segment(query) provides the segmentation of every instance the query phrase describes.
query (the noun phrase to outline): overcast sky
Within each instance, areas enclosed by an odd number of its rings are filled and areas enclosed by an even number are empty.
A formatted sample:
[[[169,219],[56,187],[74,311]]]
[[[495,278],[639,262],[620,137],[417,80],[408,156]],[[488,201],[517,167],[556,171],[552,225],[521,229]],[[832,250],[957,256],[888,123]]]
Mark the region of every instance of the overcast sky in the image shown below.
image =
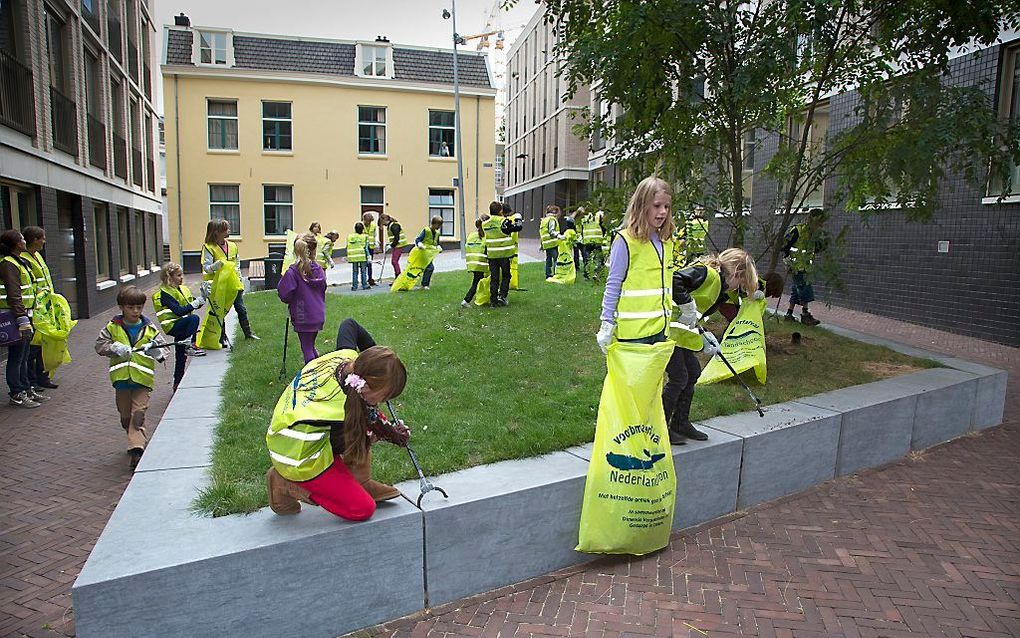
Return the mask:
[[[261,0],[156,0],[157,46],[158,55],[162,56],[162,25],[173,24],[174,16],[183,11],[190,19],[192,25],[229,28],[239,31],[350,40],[374,40],[377,35],[386,35],[393,43],[450,48],[452,40],[451,21],[441,19],[442,10],[450,6],[449,0],[291,0],[285,2]],[[503,0],[457,0],[457,27],[462,35],[482,33],[490,9]],[[507,49],[520,30],[510,28],[524,25],[539,7],[534,0],[521,0],[510,12],[501,12],[502,27],[507,29]],[[469,49],[474,50],[474,44],[469,42]]]

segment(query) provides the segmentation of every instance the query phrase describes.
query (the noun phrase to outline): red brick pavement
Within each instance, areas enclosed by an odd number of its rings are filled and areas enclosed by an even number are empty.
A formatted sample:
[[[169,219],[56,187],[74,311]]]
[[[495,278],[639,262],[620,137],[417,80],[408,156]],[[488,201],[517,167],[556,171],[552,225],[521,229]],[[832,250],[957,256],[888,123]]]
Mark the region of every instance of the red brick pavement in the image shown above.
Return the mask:
[[[437,608],[429,615],[419,615],[372,628],[362,634],[401,636],[482,636],[488,638],[535,636],[691,636],[746,635],[766,637],[883,636],[995,637],[1020,636],[1020,393],[1020,350],[842,309],[817,307],[811,311],[821,320],[1010,370],[1007,425],[937,447],[886,467],[828,482],[800,494],[752,508],[675,535],[667,549],[649,557],[610,557]]]
[[[0,404],[0,601],[0,637],[20,636],[74,636],[74,625],[70,589],[131,477],[126,452],[126,436],[119,424],[105,359],[94,354],[94,340],[115,310],[78,322],[69,345],[73,362],[60,368],[54,378],[60,389],[46,391],[54,399],[31,411]],[[157,382],[147,413],[150,435],[171,397],[172,354],[166,368],[157,367]]]

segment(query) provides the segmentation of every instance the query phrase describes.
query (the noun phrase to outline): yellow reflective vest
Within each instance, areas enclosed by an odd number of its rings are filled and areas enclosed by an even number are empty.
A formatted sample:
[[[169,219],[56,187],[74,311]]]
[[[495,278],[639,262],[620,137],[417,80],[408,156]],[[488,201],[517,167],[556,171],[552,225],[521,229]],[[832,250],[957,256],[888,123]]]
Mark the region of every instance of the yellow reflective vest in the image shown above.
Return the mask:
[[[397,247],[404,247],[409,245],[403,225],[400,225],[396,222],[392,222],[388,228],[388,234],[391,239],[393,235],[393,225],[398,224],[400,228],[397,245]]]
[[[333,241],[327,238],[323,237],[320,242],[320,247],[316,256],[316,260],[325,270],[333,260],[332,254],[334,245]]]
[[[473,272],[488,272],[488,259],[485,250],[484,242],[478,232],[473,232],[467,237],[466,244],[466,258],[467,270]]]
[[[156,311],[156,318],[164,332],[168,334],[176,324],[182,317],[177,316],[171,309],[163,306],[162,301],[162,293],[165,292],[173,298],[181,305],[189,305],[194,301],[194,297],[187,286],[182,285],[178,288],[166,286],[161,286],[153,295],[152,299],[154,307]]]
[[[698,288],[689,293],[697,308],[698,313],[703,316],[716,305],[722,290],[722,281],[719,272],[706,264],[706,278]],[[670,325],[671,330],[670,336],[679,346],[692,351],[700,351],[703,347],[703,340],[697,327],[690,328],[678,321],[672,321]]]
[[[347,235],[346,246],[346,252],[347,260],[352,263],[358,263],[367,261],[366,247],[367,245],[367,236],[363,234],[355,233]]]
[[[603,242],[603,231],[601,225],[601,216],[595,213],[587,213],[580,219],[581,231],[581,240],[583,245],[601,245]]]
[[[660,256],[652,242],[638,240],[625,229],[620,232],[627,244],[629,265],[622,286],[616,313],[617,325],[617,338],[621,340],[636,340],[667,333],[672,309],[671,293],[673,266],[669,258],[673,247],[672,239],[664,241],[662,247],[663,254]]]
[[[482,228],[485,248],[489,259],[509,258],[514,254],[513,240],[511,236],[503,232],[502,225],[506,218],[502,216],[492,216],[483,222]]]
[[[225,261],[223,268],[237,268],[238,254],[238,249],[235,243],[227,240],[227,254],[222,250],[219,245],[212,243],[207,243],[203,245],[203,252],[207,252],[212,255],[213,261]],[[203,281],[212,281],[215,277],[215,272],[210,273],[203,270]],[[202,262],[205,263],[204,253],[202,257]]]
[[[48,266],[40,253],[33,254],[27,251],[21,255],[28,261],[31,272],[33,276],[36,288],[40,290],[45,289],[50,291],[54,291],[51,275]]]
[[[32,310],[36,304],[36,292],[35,279],[22,261],[12,255],[6,255],[1,261],[5,261],[13,264],[18,268],[20,277],[20,287],[22,299],[22,303],[29,317],[33,316]],[[9,307],[6,288],[0,284],[0,309],[8,309]],[[27,255],[27,251],[21,254]]]
[[[559,231],[559,226],[557,216],[550,214],[542,218],[539,229],[541,245],[542,250],[549,250],[556,247],[559,241],[556,236]]]
[[[378,244],[377,233],[377,222],[372,222],[365,225],[365,233],[368,238],[368,245],[370,250],[374,252],[376,249]]]
[[[335,456],[329,440],[332,425],[344,421],[346,396],[335,377],[336,370],[343,362],[357,359],[357,350],[343,349],[323,355],[307,363],[278,399],[266,437],[266,442],[272,464],[283,477],[293,481],[305,481],[316,477],[332,465]]]
[[[109,373],[111,382],[129,381],[151,389],[154,384],[155,359],[143,353],[134,351],[127,357],[112,356],[110,360]],[[131,343],[129,337],[120,320],[116,319],[107,324],[107,330],[115,341],[126,345],[132,348],[140,348],[155,339],[158,334],[156,327],[143,318],[146,323],[134,344]]]

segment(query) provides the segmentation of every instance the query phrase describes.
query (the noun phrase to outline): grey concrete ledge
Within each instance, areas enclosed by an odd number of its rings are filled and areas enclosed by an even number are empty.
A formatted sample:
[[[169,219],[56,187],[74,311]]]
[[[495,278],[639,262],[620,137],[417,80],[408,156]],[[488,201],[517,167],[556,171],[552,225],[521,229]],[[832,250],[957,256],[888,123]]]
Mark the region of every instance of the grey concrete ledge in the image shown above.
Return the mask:
[[[365,523],[349,523],[307,505],[297,516],[279,517],[264,509],[250,516],[200,517],[189,511],[196,493],[207,485],[219,392],[228,354],[213,351],[206,357],[192,361],[136,473],[73,587],[77,634],[82,638],[121,635],[161,637],[207,635],[331,637],[418,611],[426,604],[436,605],[507,585],[593,558],[574,551],[591,443],[539,457],[475,467],[431,479],[450,493],[449,501],[434,493],[425,497],[420,512],[403,499],[381,504],[375,516]],[[672,447],[677,476],[676,529],[699,525],[742,508],[797,492],[829,479],[895,461],[914,449],[921,449],[1001,422],[1006,388],[1003,371],[841,329],[832,331],[915,356],[937,360],[946,366],[770,406],[763,420],[753,412],[716,418],[700,424],[711,435],[708,441]],[[398,485],[410,497],[418,496],[417,480]]]

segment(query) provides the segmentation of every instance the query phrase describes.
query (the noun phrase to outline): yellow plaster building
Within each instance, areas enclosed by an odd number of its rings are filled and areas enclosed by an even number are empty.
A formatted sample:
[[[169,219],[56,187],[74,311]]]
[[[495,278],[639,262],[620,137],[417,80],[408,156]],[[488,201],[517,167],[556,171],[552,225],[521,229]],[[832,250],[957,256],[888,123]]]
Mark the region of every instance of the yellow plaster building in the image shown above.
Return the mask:
[[[271,244],[281,243],[288,228],[303,232],[314,220],[345,237],[365,211],[388,212],[413,238],[434,214],[444,218],[442,237],[459,243],[461,232],[457,204],[452,51],[396,45],[384,40],[353,42],[241,33],[225,29],[193,27],[180,17],[181,24],[165,27],[163,65],[167,187],[171,256],[196,271],[208,219],[227,218],[242,260],[265,257]],[[469,233],[477,213],[484,212],[495,194],[495,91],[484,54],[463,51],[458,55],[465,205]]]

